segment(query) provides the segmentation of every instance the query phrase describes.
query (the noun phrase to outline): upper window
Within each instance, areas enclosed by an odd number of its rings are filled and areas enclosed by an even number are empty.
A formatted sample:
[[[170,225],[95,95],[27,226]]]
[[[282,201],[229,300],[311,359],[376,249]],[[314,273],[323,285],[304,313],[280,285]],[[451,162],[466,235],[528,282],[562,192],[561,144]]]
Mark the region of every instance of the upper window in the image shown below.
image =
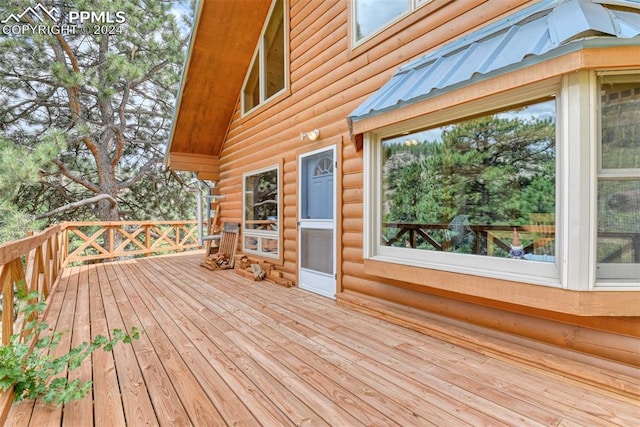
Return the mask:
[[[600,99],[600,163],[597,190],[597,278],[601,280],[626,281],[637,281],[640,277],[640,75],[625,76],[603,75],[599,77]]]
[[[286,35],[286,13],[283,0],[276,0],[272,7],[271,13],[262,34],[247,75],[242,93],[242,108],[244,114],[248,112],[284,90],[286,86],[287,72]]]
[[[243,251],[266,257],[279,258],[280,248],[279,217],[279,168],[275,166],[267,169],[246,174],[243,181],[244,205],[243,228]]]
[[[376,33],[396,21],[401,17],[406,15],[420,6],[429,2],[431,0],[387,0],[383,1],[377,0],[353,0],[354,20],[353,18],[354,32],[354,42],[358,43]]]

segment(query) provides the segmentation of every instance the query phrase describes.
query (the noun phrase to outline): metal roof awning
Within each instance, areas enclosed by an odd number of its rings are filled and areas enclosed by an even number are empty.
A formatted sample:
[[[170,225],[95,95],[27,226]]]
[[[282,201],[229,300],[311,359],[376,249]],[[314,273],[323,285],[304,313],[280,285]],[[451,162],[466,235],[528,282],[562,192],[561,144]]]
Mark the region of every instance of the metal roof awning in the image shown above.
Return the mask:
[[[348,116],[350,127],[359,121],[423,101],[468,85],[526,67],[588,47],[606,47],[640,44],[640,3],[636,1],[620,0],[555,0],[543,1],[432,52],[399,68],[388,82],[372,95]]]

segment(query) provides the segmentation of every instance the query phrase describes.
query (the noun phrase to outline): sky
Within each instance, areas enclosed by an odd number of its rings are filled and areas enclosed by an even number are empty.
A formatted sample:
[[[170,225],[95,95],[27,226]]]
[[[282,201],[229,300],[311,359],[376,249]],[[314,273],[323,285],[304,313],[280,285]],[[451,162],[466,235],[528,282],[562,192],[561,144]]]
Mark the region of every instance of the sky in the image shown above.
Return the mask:
[[[523,120],[548,119],[555,117],[555,100],[550,100],[530,105],[522,108],[506,111],[502,113],[495,115],[500,118],[519,118]],[[435,128],[396,137],[385,140],[385,143],[393,144],[396,143],[403,143],[407,140],[417,140],[418,142],[431,141],[437,141],[441,142],[442,131],[447,127],[440,126]]]
[[[358,0],[356,3],[356,19],[360,29],[360,33],[364,38],[375,32],[387,23],[410,8],[410,0]]]

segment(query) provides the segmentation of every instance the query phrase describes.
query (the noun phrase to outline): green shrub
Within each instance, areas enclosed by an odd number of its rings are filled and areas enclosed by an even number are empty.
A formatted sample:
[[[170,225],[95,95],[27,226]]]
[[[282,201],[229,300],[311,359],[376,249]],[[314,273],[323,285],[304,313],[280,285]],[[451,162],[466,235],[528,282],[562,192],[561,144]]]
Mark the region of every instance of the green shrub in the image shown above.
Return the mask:
[[[38,299],[38,292],[27,293],[25,284],[21,284],[17,287],[16,298],[20,313],[24,314],[26,335],[16,334],[11,336],[9,345],[0,346],[0,390],[6,391],[14,386],[15,402],[25,399],[41,398],[45,402],[59,405],[82,398],[90,391],[93,382],[89,381],[81,383],[79,379],[69,380],[64,376],[60,376],[66,369],[71,370],[78,368],[85,359],[96,350],[110,351],[118,342],[129,343],[139,338],[139,330],[134,327],[129,335],[118,328],[111,331],[111,339],[101,335],[97,336],[89,343],[85,342],[73,348],[67,353],[57,357],[53,356],[54,350],[59,344],[63,334],[58,332],[41,336],[39,335],[50,326],[41,320],[41,316],[46,304]],[[32,351],[31,343],[35,340]]]

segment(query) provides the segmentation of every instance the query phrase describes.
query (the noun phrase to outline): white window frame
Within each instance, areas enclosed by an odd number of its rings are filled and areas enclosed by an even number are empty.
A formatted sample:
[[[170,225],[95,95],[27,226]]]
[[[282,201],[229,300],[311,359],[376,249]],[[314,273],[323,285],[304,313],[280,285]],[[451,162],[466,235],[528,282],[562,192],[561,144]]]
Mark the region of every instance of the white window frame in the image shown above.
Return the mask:
[[[259,169],[251,171],[243,174],[242,179],[242,252],[268,258],[280,259],[282,254],[282,242],[280,237],[282,224],[282,180],[280,167],[279,163]],[[264,230],[246,229],[246,179],[251,176],[270,171],[276,170],[278,195],[277,200],[277,208],[278,212],[277,219],[277,230]],[[275,254],[271,252],[264,252],[262,249],[262,238],[272,239],[277,241],[278,252]],[[246,237],[252,237],[256,239],[258,247],[254,250],[246,247]]]
[[[367,133],[364,139],[364,213],[363,255],[365,259],[473,275],[562,288],[577,291],[595,291],[640,290],[640,281],[597,279],[597,186],[599,177],[608,176],[600,167],[600,138],[599,111],[600,89],[598,79],[599,73],[640,76],[640,70],[627,70],[623,72],[592,70],[582,70],[458,106]],[[382,138],[462,120],[467,117],[532,102],[552,95],[556,96],[556,241],[555,264],[523,260],[505,259],[483,256],[447,253],[415,249],[387,247],[380,244],[381,228],[381,172]]]
[[[287,4],[287,0],[282,0],[283,10],[284,42],[284,88],[267,98],[266,95],[266,81],[267,77],[266,62],[266,57],[265,32],[268,26],[276,4],[278,0],[273,0],[266,20],[261,31],[260,38],[253,55],[242,86],[240,108],[242,116],[250,114],[271,100],[288,91],[290,82],[289,73],[289,17]],[[260,101],[252,108],[245,110],[245,91],[255,60],[259,63],[258,81]]]
[[[600,103],[600,77],[607,76],[613,83],[640,82],[640,70],[626,70],[624,71],[600,71],[594,73],[590,87],[592,93],[593,105],[599,106],[594,109],[593,123],[594,131],[594,148],[595,168],[593,182],[593,202],[591,208],[593,224],[597,224],[597,215],[598,183],[600,179],[631,179],[636,180],[640,179],[640,168],[616,169],[603,169],[601,155],[602,151]],[[599,278],[594,270],[593,275],[595,279],[595,289],[614,290],[636,289],[640,288],[640,278],[633,279]],[[596,268],[603,268],[612,269],[616,267],[624,269],[628,265],[604,264],[597,263],[597,231],[595,225],[592,229],[593,248],[592,265]]]
[[[561,173],[565,163],[568,140],[562,137],[566,121],[562,117],[566,115],[567,104],[558,78],[551,82],[547,82],[460,106],[441,111],[398,125],[388,126],[365,135],[364,164],[364,258],[373,260],[446,271],[556,287],[562,287],[564,281],[562,275],[567,246],[563,229],[564,219],[567,208],[566,204],[567,178]],[[458,121],[485,111],[489,113],[528,103],[532,103],[550,97],[556,97],[556,254],[554,263],[512,259],[384,246],[380,242],[382,218],[381,206],[382,194],[381,184],[382,139],[400,134],[426,128],[431,128]]]
[[[351,8],[350,24],[352,32],[352,46],[356,47],[364,43],[383,31],[414,12],[419,8],[431,3],[434,0],[409,0],[409,7],[407,11],[399,15],[368,35],[359,40],[357,38],[357,0],[351,0]]]

